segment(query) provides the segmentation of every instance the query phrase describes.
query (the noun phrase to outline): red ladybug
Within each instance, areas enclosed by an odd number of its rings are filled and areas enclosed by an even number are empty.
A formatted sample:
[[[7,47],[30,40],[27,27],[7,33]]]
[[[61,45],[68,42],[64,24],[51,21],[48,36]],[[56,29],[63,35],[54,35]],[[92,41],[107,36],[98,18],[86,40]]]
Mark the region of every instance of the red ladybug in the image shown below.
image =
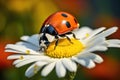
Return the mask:
[[[54,41],[56,39],[55,47],[57,46],[59,38],[62,37],[62,38],[65,37],[72,43],[70,39],[67,35],[68,35],[72,34],[75,39],[77,38],[75,36],[72,32],[73,30],[77,28],[79,28],[79,24],[75,17],[70,14],[66,12],[57,12],[53,14],[48,17],[44,22],[40,31],[40,36],[39,43],[41,47],[41,49],[43,48],[45,49],[49,46],[50,42]],[[51,38],[54,37],[54,39]]]

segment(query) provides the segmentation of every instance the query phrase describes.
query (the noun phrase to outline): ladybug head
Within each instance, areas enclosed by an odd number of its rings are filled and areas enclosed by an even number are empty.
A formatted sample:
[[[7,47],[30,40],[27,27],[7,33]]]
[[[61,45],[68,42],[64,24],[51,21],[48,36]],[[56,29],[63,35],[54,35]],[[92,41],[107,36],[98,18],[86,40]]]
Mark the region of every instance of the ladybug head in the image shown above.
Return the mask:
[[[47,24],[47,25],[42,26],[40,33],[49,34],[54,36],[58,34],[54,27],[51,25]]]
[[[55,37],[57,34],[57,33],[54,28],[50,25],[46,25],[42,27],[41,30],[40,36],[41,34],[39,41],[39,43],[42,50],[42,48],[45,49],[49,46],[50,42],[54,41]]]

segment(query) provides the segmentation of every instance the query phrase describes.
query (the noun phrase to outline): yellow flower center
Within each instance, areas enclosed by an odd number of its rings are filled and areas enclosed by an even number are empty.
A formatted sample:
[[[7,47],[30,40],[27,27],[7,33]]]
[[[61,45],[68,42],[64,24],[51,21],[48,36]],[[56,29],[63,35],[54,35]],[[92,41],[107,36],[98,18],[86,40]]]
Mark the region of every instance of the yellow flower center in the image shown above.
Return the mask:
[[[56,47],[55,49],[55,41],[51,43],[50,44],[48,48],[46,49],[45,54],[51,57],[56,58],[66,58],[71,57],[78,54],[79,53],[83,50],[85,46],[79,41],[81,40],[71,39],[71,43],[70,41],[67,40],[69,39],[60,39],[57,46]]]

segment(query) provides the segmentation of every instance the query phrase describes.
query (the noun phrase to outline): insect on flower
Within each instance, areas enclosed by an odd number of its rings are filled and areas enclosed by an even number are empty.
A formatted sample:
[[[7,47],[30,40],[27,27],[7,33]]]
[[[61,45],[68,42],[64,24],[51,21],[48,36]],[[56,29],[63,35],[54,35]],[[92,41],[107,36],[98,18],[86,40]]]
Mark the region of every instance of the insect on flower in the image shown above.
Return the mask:
[[[57,74],[58,78],[63,78],[67,76],[67,71],[71,73],[76,73],[77,71],[78,64],[85,67],[89,69],[93,68],[97,65],[94,63],[102,63],[103,61],[102,57],[95,53],[97,51],[104,51],[108,50],[109,47],[113,47],[120,48],[120,40],[118,39],[107,39],[108,36],[114,33],[118,30],[118,27],[112,27],[108,29],[107,29],[104,27],[103,27],[93,30],[88,27],[82,27],[79,29],[76,28],[80,27],[79,26],[79,25],[75,18],[69,14],[65,12],[57,12],[48,17],[43,24],[39,34],[35,34],[31,36],[22,36],[20,41],[15,44],[7,44],[5,48],[6,53],[7,52],[11,52],[16,53],[11,55],[6,59],[13,60],[14,60],[13,65],[18,68],[31,63],[30,68],[29,66],[25,73],[25,76],[29,77],[29,78],[33,76],[39,71],[41,72],[41,76],[47,77],[54,69],[56,72],[56,76]],[[46,51],[38,51],[39,49],[43,50],[44,49]],[[38,41],[38,37],[40,36],[40,38]],[[72,76],[74,79],[75,76]],[[76,31],[73,29],[76,29]],[[58,43],[59,41],[59,45]]]
[[[70,43],[72,43],[71,39],[67,36],[70,35],[71,35],[76,39],[77,39],[74,33],[72,33],[73,30],[79,28],[79,24],[75,17],[68,13],[64,12],[57,12],[53,14],[48,17],[43,24],[41,29],[40,32],[40,36],[39,43],[41,47],[40,51],[41,50],[43,49],[41,48],[45,49],[49,46],[50,42],[54,41],[55,40],[56,40],[54,50],[58,44],[59,39],[62,38],[67,38],[67,41],[68,39]]]

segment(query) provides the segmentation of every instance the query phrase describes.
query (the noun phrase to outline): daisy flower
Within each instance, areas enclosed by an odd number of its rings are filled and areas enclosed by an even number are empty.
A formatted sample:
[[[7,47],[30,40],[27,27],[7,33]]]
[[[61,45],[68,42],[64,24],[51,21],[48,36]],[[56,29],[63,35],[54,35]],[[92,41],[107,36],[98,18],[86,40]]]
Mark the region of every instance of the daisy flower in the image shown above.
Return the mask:
[[[83,27],[74,32],[77,38],[79,38],[79,40],[73,39],[71,36],[71,41],[74,43],[72,44],[66,39],[60,39],[58,45],[54,51],[55,42],[54,40],[44,52],[38,50],[40,49],[39,42],[39,38],[38,40],[39,34],[35,34],[31,36],[23,36],[21,37],[21,41],[16,43],[17,44],[7,44],[5,48],[6,48],[5,52],[12,52],[16,53],[9,56],[8,57],[9,60],[13,60],[14,59],[13,65],[18,68],[31,63],[31,64],[30,68],[29,66],[25,73],[25,76],[30,77],[31,77],[37,73],[39,70],[42,76],[47,76],[53,70],[57,71],[56,72],[56,74],[59,78],[67,76],[66,75],[67,71],[72,72],[76,72],[77,70],[77,65],[81,65],[85,67],[90,69],[95,67],[96,64],[94,63],[102,63],[103,61],[103,60],[99,55],[95,54],[95,51],[105,51],[109,48],[107,47],[116,47],[120,48],[120,40],[116,39],[111,39],[107,40],[106,37],[107,37],[113,33],[118,29],[117,27],[113,27],[108,29],[105,29],[105,27],[103,27],[93,30],[87,27]]]

